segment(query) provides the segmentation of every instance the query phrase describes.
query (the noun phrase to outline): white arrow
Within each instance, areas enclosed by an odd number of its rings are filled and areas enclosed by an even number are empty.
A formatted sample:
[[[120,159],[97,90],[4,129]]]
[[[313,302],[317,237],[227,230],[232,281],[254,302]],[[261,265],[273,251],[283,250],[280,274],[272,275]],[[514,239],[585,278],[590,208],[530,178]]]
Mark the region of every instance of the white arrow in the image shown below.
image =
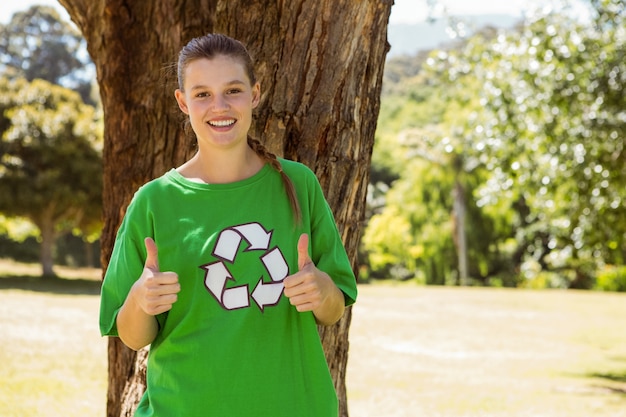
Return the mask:
[[[282,282],[264,283],[261,277],[258,283],[252,293],[252,297],[262,312],[266,306],[271,306],[276,305],[279,301],[284,287]]]
[[[280,249],[276,247],[262,256],[261,259],[274,282],[281,281],[288,276],[289,272],[288,266]]]
[[[249,305],[248,285],[244,285],[225,289],[226,283],[229,279],[235,281],[229,272],[225,265],[221,262],[204,265],[201,267],[206,270],[205,279],[205,285],[209,291],[213,294],[219,303],[226,309],[231,310],[250,306]]]
[[[218,301],[222,304],[222,298],[224,291],[225,285],[228,279],[233,279],[225,265],[221,262],[217,262],[211,264],[203,265],[202,268],[206,270],[205,279],[205,285],[209,291],[213,294]]]
[[[230,310],[242,308],[249,307],[248,285],[244,285],[236,287],[230,288],[225,290],[223,296],[223,305],[226,309]]]
[[[226,229],[221,232],[219,236],[213,252],[214,256],[230,261],[231,263],[234,261],[242,239],[241,235],[237,231],[230,229]]]
[[[251,223],[234,227],[246,240],[250,245],[247,250],[265,250],[269,247],[269,243],[273,232],[267,232],[260,224],[256,223]]]
[[[250,223],[222,230],[219,235],[213,251],[214,256],[223,260],[233,263],[237,255],[242,239],[246,240],[249,246],[246,250],[268,250],[272,232],[268,232],[258,223]],[[247,284],[226,289],[226,284],[229,279],[235,281],[222,261],[200,266],[206,270],[205,279],[205,286],[223,307],[229,310],[250,307],[250,297]],[[264,284],[262,276],[251,295],[259,307],[263,311],[265,306],[278,304],[283,290],[282,280],[289,274],[288,266],[280,250],[276,247],[264,254],[261,258],[273,282]]]

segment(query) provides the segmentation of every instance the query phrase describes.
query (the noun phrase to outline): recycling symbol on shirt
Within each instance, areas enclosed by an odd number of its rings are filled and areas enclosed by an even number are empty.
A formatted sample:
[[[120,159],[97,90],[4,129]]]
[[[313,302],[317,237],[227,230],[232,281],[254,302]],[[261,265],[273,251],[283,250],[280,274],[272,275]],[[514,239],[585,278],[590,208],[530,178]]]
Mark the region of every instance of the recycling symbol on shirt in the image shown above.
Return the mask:
[[[205,286],[225,310],[232,310],[250,307],[250,298],[257,304],[261,311],[266,307],[278,304],[284,288],[282,281],[288,276],[289,270],[286,260],[278,247],[269,249],[272,232],[267,232],[259,223],[250,223],[227,228],[221,231],[214,248],[213,254],[219,261],[199,266],[205,270]],[[262,276],[253,290],[249,292],[248,284],[229,287],[225,284],[230,280],[237,282],[228,269],[226,262],[233,264],[243,240],[249,245],[245,251],[263,251],[260,259],[271,278],[272,282],[264,282]]]

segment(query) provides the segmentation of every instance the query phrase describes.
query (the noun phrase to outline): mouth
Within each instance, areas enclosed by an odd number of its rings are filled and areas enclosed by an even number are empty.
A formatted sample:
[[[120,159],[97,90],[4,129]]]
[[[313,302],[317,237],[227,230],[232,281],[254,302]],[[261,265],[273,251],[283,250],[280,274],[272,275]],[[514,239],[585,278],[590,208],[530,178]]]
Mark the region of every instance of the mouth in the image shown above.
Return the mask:
[[[214,127],[228,127],[234,124],[237,121],[234,119],[226,119],[224,120],[216,120],[208,121],[208,124]]]

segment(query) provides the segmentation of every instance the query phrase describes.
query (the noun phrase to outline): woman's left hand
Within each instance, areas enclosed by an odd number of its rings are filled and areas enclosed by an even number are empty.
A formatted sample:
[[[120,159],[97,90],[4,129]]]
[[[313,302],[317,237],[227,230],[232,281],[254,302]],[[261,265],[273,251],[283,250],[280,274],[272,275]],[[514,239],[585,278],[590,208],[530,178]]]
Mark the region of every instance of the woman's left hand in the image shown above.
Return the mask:
[[[319,324],[330,325],[339,320],[343,314],[345,307],[345,300],[343,294],[335,284],[328,274],[318,269],[311,259],[308,252],[309,238],[307,234],[302,234],[298,241],[298,265],[299,271],[289,276],[284,279],[284,295],[289,298],[290,302],[300,312],[312,311]]]

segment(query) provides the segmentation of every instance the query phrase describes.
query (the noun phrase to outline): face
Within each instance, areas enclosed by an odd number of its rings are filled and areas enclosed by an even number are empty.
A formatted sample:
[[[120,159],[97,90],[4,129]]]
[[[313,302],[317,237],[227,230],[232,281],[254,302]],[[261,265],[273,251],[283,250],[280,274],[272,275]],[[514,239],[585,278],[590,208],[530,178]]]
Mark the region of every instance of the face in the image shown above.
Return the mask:
[[[176,99],[181,110],[189,116],[191,125],[197,137],[200,150],[207,147],[227,148],[237,146],[245,146],[248,132],[251,125],[252,111],[258,104],[260,99],[260,87],[258,82],[252,86],[242,63],[230,57],[221,55],[210,59],[198,59],[190,62],[185,69],[184,80],[184,91],[176,90]]]

